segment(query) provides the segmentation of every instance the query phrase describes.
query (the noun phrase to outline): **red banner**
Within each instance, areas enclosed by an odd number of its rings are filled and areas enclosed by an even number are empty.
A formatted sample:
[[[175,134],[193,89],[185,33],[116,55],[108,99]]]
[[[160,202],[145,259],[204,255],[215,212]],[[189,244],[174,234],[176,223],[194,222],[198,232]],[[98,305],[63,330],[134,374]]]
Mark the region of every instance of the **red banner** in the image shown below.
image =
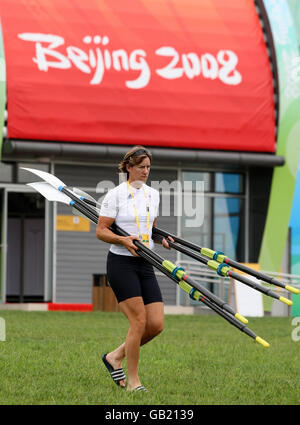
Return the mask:
[[[2,23],[7,72],[8,118],[8,138],[50,140],[115,144],[137,144],[189,148],[275,152],[275,121],[272,74],[265,43],[253,0],[237,0],[229,2],[222,0],[125,0],[91,0],[84,2],[77,0],[0,0],[0,14]]]

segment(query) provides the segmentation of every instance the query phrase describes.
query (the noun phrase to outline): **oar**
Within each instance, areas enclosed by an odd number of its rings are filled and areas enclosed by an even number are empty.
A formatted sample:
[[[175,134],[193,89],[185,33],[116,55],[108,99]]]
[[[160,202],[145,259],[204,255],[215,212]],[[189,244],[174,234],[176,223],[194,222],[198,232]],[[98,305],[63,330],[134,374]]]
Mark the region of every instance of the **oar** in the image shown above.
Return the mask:
[[[57,190],[52,186],[46,182],[37,182],[35,183],[28,183],[27,185],[33,188],[45,197],[48,201],[59,202],[65,204],[74,208],[80,212],[83,216],[88,218],[97,225],[97,219],[94,214],[87,210],[85,205],[79,204],[79,198],[75,201],[65,194]]]
[[[75,187],[74,186],[72,190],[74,194],[79,196],[81,200],[90,205],[94,207],[95,207],[98,212],[100,211],[100,206],[102,206],[98,203],[96,201],[93,197],[80,189]]]
[[[49,173],[39,170],[28,168],[21,167],[21,168],[34,174],[38,176],[54,188],[60,192],[61,192],[73,200],[76,201],[77,206],[80,206],[86,208],[84,209],[90,213],[88,214],[94,215],[95,211],[92,207],[88,205],[82,200],[81,200],[79,196],[74,194],[73,192],[67,189],[65,184],[55,176]]]
[[[253,281],[247,277],[240,274],[234,271],[225,263],[220,263],[216,261],[207,259],[198,254],[175,243],[168,241],[169,246],[183,253],[206,265],[211,269],[216,271],[221,276],[230,277],[243,283],[264,294],[280,301],[290,306],[294,303],[290,300],[277,294],[270,289],[263,286]]]
[[[82,191],[80,191],[81,199],[93,206],[96,206],[97,204],[94,198],[93,198],[89,195],[86,193]],[[211,261],[210,264],[208,266],[213,269],[218,270],[219,264],[218,265],[215,261],[213,265],[217,265],[217,269],[216,267],[214,268],[212,267],[213,263]],[[247,319],[239,317],[239,321],[240,320],[244,323],[248,323]],[[161,257],[157,257],[156,259],[160,265],[163,259]],[[203,262],[203,263],[207,265],[208,261],[204,259]],[[78,190],[79,189],[74,188],[75,193],[79,193]],[[255,285],[252,281],[251,282],[250,280],[252,288]],[[113,229],[117,229],[117,226],[115,225],[114,224],[115,228]],[[173,245],[170,241],[170,246],[174,246]],[[124,233],[123,233],[124,236],[129,235]],[[278,295],[276,294],[275,294],[276,296]],[[140,252],[139,253],[141,256]],[[239,276],[241,275],[236,275]]]
[[[181,289],[188,293],[192,299],[202,302],[234,326],[254,339],[263,346],[267,348],[269,347],[269,343],[257,335],[247,327],[241,323],[237,319],[204,296],[201,292],[184,280],[178,280],[173,274],[168,271],[157,261],[143,249],[144,245],[136,241],[141,247],[138,251],[141,256],[181,287]],[[87,217],[97,225],[97,214],[95,210],[92,215],[83,205],[83,207],[62,192],[58,192],[56,189],[46,182],[28,183],[28,185],[32,187],[40,193],[47,199],[51,201],[61,202],[68,205],[78,210],[82,215]],[[119,227],[115,225],[115,230],[122,234],[127,233]]]
[[[202,302],[205,304],[233,325],[265,347],[269,347],[268,343],[244,325],[241,324],[238,320],[208,299],[195,288],[184,280],[179,280],[173,274],[168,271],[157,261],[153,257],[148,254],[153,252],[142,245],[139,241],[134,241],[140,244],[142,249],[138,250],[143,257],[175,282],[186,292],[188,292],[191,298]],[[58,201],[71,206],[76,209],[82,214],[87,217],[96,224],[98,220],[97,217],[97,212],[90,213],[85,206],[79,205],[77,200],[72,200],[66,195],[58,191],[46,182],[41,182],[37,183],[29,183],[29,185],[39,192],[50,201]],[[119,232],[123,233],[122,229],[116,226]],[[148,249],[149,253],[146,252]]]
[[[197,283],[185,273],[184,269],[163,258],[146,247],[144,244],[137,240],[133,241],[137,247],[147,253],[169,271],[179,280],[184,280],[196,289],[197,289],[217,305],[231,314],[244,323],[248,323],[248,320],[238,313],[237,313],[226,303],[218,297]],[[69,205],[73,206],[97,224],[98,214],[95,209],[88,205],[72,192],[66,189],[63,182],[51,174],[39,170],[27,169],[25,170],[32,172],[40,177],[44,180],[55,190],[55,189],[73,200],[73,203],[69,202]],[[114,224],[113,231],[115,230],[120,234],[124,236],[129,236],[129,234]],[[49,187],[47,191],[45,184],[39,187],[44,189],[44,196],[47,197],[47,193],[51,191]],[[51,192],[52,195],[51,200],[55,197],[53,190]],[[36,182],[35,187],[38,191],[38,185]],[[66,203],[65,197],[63,202]]]
[[[284,297],[280,296],[271,290],[259,284],[254,282],[250,279],[240,274],[233,271],[232,269],[228,268],[226,263],[222,265],[227,267],[222,267],[219,265],[222,264],[213,260],[208,260],[200,255],[192,251],[186,249],[175,243],[169,241],[169,245],[175,249],[197,260],[206,265],[213,270],[217,271],[221,276],[227,276],[237,280],[243,283],[264,294],[280,301],[290,306],[293,304],[292,301]],[[74,188],[74,192],[80,193],[81,199],[90,204],[91,205],[96,206],[97,204],[94,198],[82,191],[78,191],[78,189]],[[164,235],[167,236],[167,232],[164,232]],[[154,228],[154,234],[156,228]],[[157,233],[161,234],[160,232]]]
[[[245,325],[224,310],[219,307],[208,299],[202,294],[197,290],[183,280],[178,281],[177,279],[160,264],[154,260],[147,254],[143,252],[142,256],[150,263],[174,282],[179,285],[182,290],[189,294],[190,298],[201,302],[214,311],[238,329],[254,339],[266,348],[267,348],[271,345],[267,342],[257,335]]]
[[[188,276],[183,268],[174,264],[170,261],[165,259],[156,253],[149,249],[142,243],[136,240],[132,242],[141,249],[136,251],[139,255],[142,250],[156,261],[165,269],[170,272],[172,276],[176,278],[180,281],[183,280],[195,289],[203,294],[213,302],[221,308],[231,314],[243,323],[248,323],[247,319],[238,313],[237,313],[226,303],[221,299],[201,285],[196,282],[189,276]],[[110,228],[116,233],[123,236],[129,236],[129,234],[114,223]]]
[[[299,294],[300,290],[284,283],[275,278],[271,277],[266,274],[239,263],[236,261],[229,258],[221,252],[215,251],[211,249],[201,247],[193,243],[178,237],[159,228],[153,228],[153,232],[162,236],[166,237],[171,236],[174,240],[176,242],[193,250],[198,252],[208,258],[216,261],[220,263],[224,263],[237,269],[245,273],[252,275],[258,279],[268,283],[285,289],[295,294]]]
[[[89,195],[86,193],[82,191],[80,191],[81,199],[93,206],[96,206],[97,204],[94,198],[93,198]],[[158,263],[161,267],[161,263],[162,259],[161,257],[157,257]],[[243,323],[247,323],[248,322],[247,319],[243,318],[242,321]],[[255,285],[251,280],[249,284],[247,281],[248,286],[251,282],[251,286],[254,287]],[[74,188],[73,189],[75,193],[79,193],[78,189]],[[175,247],[176,246],[171,243],[173,242],[170,242],[170,246],[173,247]],[[206,261],[204,258],[203,263],[207,265],[207,259]],[[235,273],[234,272],[230,272],[228,273],[233,273],[232,277],[235,277]],[[116,224],[113,230],[116,230],[117,228]],[[139,250],[139,255],[143,256],[140,251]],[[212,268],[212,261],[209,266]],[[239,317],[239,320],[241,320],[241,317]],[[123,235],[126,235],[124,232]],[[238,277],[241,275],[237,275]],[[123,232],[119,233],[122,234],[122,233]],[[219,266],[219,264],[216,265]],[[165,267],[164,270],[166,270]],[[276,296],[278,295],[276,294],[275,294]]]

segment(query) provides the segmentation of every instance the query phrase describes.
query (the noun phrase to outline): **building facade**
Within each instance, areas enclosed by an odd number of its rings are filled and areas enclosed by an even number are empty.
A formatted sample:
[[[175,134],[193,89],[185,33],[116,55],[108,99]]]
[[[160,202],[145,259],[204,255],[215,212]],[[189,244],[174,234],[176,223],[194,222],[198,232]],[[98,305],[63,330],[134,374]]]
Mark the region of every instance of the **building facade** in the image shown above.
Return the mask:
[[[174,0],[175,11],[149,0],[146,7],[137,0],[131,0],[124,9],[123,2],[115,2],[108,11],[100,2],[84,9],[77,6],[70,9],[67,1],[52,1],[46,16],[39,7],[25,8],[23,2],[0,0],[0,6],[6,81],[6,100],[3,107],[4,126],[0,172],[1,256],[1,302],[18,302],[91,303],[93,274],[106,272],[105,260],[109,246],[96,239],[94,225],[77,216],[67,206],[47,201],[25,184],[37,180],[22,168],[36,168],[54,174],[69,187],[77,187],[99,200],[111,186],[119,183],[118,164],[130,146],[141,144],[147,146],[154,155],[149,184],[159,188],[161,195],[159,227],[198,244],[222,251],[239,262],[258,263],[266,220],[274,170],[284,168],[286,157],[276,150],[279,127],[277,64],[272,33],[263,2],[243,0],[233,9],[229,4],[219,0],[212,0],[205,6],[193,1],[188,9],[181,0]],[[159,280],[166,306],[183,304],[178,287],[160,275]],[[158,247],[158,252],[175,262],[183,260],[184,256]]]

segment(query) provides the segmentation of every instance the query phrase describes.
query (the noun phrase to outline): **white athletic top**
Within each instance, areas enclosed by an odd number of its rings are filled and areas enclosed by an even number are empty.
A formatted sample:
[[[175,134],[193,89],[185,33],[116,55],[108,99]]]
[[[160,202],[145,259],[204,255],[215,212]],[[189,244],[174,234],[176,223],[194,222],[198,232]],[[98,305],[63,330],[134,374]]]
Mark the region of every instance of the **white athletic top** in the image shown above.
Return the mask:
[[[100,216],[110,217],[115,219],[115,223],[131,235],[138,235],[138,229],[136,221],[136,216],[134,208],[134,202],[138,212],[138,217],[140,225],[140,229],[141,233],[147,233],[147,215],[146,206],[148,200],[149,208],[149,248],[153,250],[154,246],[154,243],[151,237],[153,224],[154,219],[158,216],[159,200],[159,192],[144,183],[141,188],[137,189],[130,185],[134,200],[132,198],[126,181],[119,185],[107,193],[102,202],[100,212]],[[123,245],[117,244],[112,244],[110,247],[110,251],[115,254],[122,255],[133,256]]]

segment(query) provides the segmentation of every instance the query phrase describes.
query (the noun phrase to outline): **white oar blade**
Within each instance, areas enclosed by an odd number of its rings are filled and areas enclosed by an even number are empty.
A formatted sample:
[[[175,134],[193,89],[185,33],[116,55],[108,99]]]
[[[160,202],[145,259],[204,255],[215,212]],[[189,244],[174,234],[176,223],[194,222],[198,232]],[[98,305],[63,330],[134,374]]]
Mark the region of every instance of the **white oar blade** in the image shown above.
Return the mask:
[[[51,174],[40,170],[28,168],[21,167],[21,168],[34,174],[38,176],[57,189],[61,186],[65,187],[66,185],[60,180],[55,176]]]
[[[52,201],[60,202],[69,205],[71,201],[71,198],[70,198],[63,193],[59,191],[49,184],[50,183],[44,182],[36,182],[34,183],[28,183],[27,185],[33,188],[47,199],[47,200]]]

